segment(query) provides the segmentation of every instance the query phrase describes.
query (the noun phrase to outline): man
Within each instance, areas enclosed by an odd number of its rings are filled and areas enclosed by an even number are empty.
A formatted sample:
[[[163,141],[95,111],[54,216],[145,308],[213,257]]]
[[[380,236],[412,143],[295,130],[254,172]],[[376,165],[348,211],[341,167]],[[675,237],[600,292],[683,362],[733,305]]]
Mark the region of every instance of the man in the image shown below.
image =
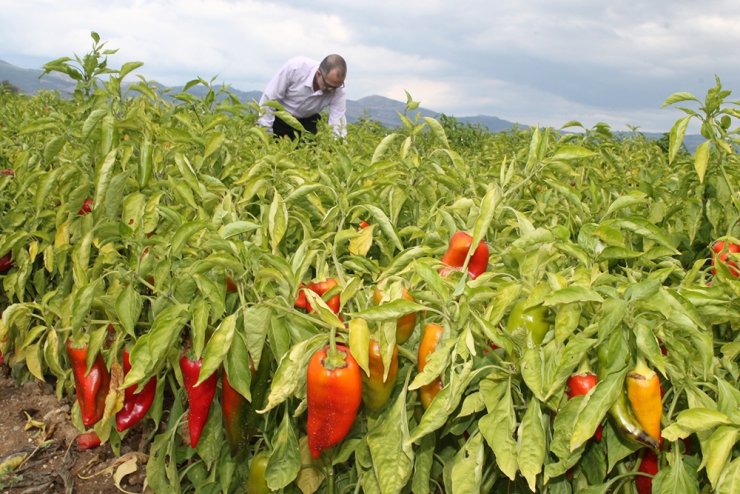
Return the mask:
[[[322,109],[329,107],[328,123],[333,127],[334,136],[346,137],[346,95],[344,89],[344,83],[347,69],[345,60],[338,54],[330,54],[319,63],[306,57],[296,57],[289,60],[269,82],[260,100],[261,108],[267,101],[274,100],[278,102],[292,115],[298,119],[306,130],[315,134],[317,130],[317,123]],[[287,136],[294,139],[297,131],[275,116],[272,108],[264,107],[265,113],[258,119],[258,124],[269,129],[276,136]]]

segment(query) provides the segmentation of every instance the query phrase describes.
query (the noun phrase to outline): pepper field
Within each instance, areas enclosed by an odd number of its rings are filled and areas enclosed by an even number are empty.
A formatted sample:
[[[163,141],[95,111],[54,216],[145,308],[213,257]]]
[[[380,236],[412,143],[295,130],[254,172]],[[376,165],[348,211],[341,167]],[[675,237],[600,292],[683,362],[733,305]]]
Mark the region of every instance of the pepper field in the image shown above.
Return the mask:
[[[667,94],[666,106],[679,106],[685,114],[662,141],[649,140],[637,131],[619,138],[604,124],[589,129],[571,121],[563,129],[525,128],[493,134],[450,119],[417,118],[411,96],[395,130],[365,120],[351,125],[346,140],[335,140],[326,126],[299,141],[275,140],[256,124],[259,108],[198,78],[181,93],[167,93],[135,74],[139,62],[108,68],[104,44],[93,34],[93,50],[84,57],[51,61],[44,70],[72,75],[78,86],[71,100],[46,91],[31,97],[0,89],[0,250],[6,264],[0,268],[0,353],[15,379],[53,382],[58,396],[74,404],[71,418],[81,431],[92,430],[117,452],[127,431],[115,428],[127,387],[157,382],[152,404],[135,426],[147,436],[147,488],[154,492],[451,493],[531,492],[558,493],[651,492],[661,493],[740,492],[740,367],[740,279],[736,270],[740,240],[740,104],[717,82],[705,95]],[[344,344],[360,369],[362,386],[343,383],[347,398],[384,384],[369,374],[371,340],[377,340],[382,370],[398,355],[387,399],[353,407],[307,400],[308,361],[320,349]],[[100,354],[109,382],[85,412],[65,344],[86,348],[85,372]],[[196,422],[179,359],[183,356],[201,363],[196,390],[214,386],[196,445],[190,446]],[[473,246],[464,250],[462,267],[441,263],[457,231],[468,232]],[[309,449],[306,420],[310,412],[337,445]],[[599,376],[593,388],[569,399],[569,377],[590,371]],[[471,277],[467,270],[479,241],[490,249],[483,273]],[[706,141],[691,153],[681,144],[690,122],[699,125]],[[440,324],[442,334],[417,366],[426,325]],[[634,383],[637,375],[656,373],[661,396]],[[397,344],[397,321],[402,318],[414,328],[406,341]],[[654,479],[640,464],[652,452],[658,454]],[[658,438],[645,426],[648,415],[660,421]],[[331,278],[337,282],[322,292],[308,287]],[[197,84],[207,90],[201,99],[186,91]],[[424,407],[420,394],[441,383]],[[82,425],[89,412],[101,415],[89,428]],[[131,368],[124,372],[122,350],[130,351]],[[349,423],[346,434],[326,424]],[[712,246],[724,260],[714,263]]]

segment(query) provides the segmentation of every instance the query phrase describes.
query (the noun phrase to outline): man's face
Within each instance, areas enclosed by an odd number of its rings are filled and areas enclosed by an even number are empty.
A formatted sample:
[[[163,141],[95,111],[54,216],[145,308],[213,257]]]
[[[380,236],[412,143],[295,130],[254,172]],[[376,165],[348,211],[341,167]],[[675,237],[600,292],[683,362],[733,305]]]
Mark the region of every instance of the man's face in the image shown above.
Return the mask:
[[[326,74],[322,73],[319,69],[318,76],[319,84],[322,91],[329,92],[333,91],[339,88],[344,87],[344,77],[339,75],[338,75],[337,71],[333,70]]]

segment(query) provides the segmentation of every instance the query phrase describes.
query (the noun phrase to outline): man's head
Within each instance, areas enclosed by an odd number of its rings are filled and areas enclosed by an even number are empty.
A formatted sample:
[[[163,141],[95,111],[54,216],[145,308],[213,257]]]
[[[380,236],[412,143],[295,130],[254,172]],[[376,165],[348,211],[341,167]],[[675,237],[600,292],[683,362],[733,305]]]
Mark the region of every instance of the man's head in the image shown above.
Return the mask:
[[[339,54],[332,54],[325,57],[320,63],[318,77],[321,89],[327,91],[332,91],[344,86],[344,81],[346,76],[347,68],[345,60]]]

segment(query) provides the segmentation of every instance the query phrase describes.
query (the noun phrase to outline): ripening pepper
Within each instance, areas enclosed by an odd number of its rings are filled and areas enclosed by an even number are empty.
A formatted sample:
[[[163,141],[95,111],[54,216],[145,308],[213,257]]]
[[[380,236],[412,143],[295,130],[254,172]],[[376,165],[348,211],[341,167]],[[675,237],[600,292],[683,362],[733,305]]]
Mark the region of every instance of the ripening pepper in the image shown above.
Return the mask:
[[[384,367],[379,342],[374,338],[370,340],[369,349],[369,376],[362,374],[363,381],[362,392],[362,399],[366,408],[373,412],[377,412],[381,410],[389,400],[395,385],[398,372],[398,352],[397,345],[394,345],[393,353],[388,373],[387,379],[383,382],[384,372]]]
[[[629,402],[635,416],[643,429],[655,440],[659,443],[661,442],[661,429],[660,424],[662,412],[662,402],[659,378],[655,372],[647,366],[642,358],[638,358],[636,365],[627,375],[627,394]]]
[[[312,282],[307,285],[301,284],[294,306],[305,310],[310,314],[313,310],[305,294],[302,289],[307,288],[320,296],[322,296],[328,291],[338,284],[335,278],[327,278],[326,280],[319,282]],[[337,294],[333,296],[326,302],[328,307],[336,314],[338,314],[340,309],[340,295]]]
[[[88,373],[87,364],[88,344],[75,348],[71,339],[66,341],[66,351],[71,363],[74,378],[76,394],[80,409],[83,423],[85,427],[91,427],[103,417],[105,409],[105,401],[110,382],[110,374],[100,353],[97,354]]]
[[[429,355],[434,352],[441,339],[443,332],[443,326],[433,323],[428,323],[424,328],[418,350],[417,365],[418,372],[422,372],[427,362]],[[422,386],[419,390],[420,400],[424,409],[428,408],[436,395],[442,388],[442,382],[440,376],[431,382]]]
[[[628,402],[627,393],[623,392],[618,395],[617,400],[613,403],[609,410],[609,415],[616,429],[626,438],[636,443],[656,450],[659,446],[659,441],[653,437],[646,431],[638,420]],[[608,368],[609,357],[607,345],[600,345],[598,352],[598,356],[601,372]]]
[[[405,343],[411,336],[416,326],[417,317],[416,312],[411,312],[398,318],[396,325],[396,343],[401,344]],[[373,301],[376,305],[380,304],[384,293],[378,288],[375,288],[373,295]],[[409,293],[407,289],[403,287],[402,298],[413,303],[414,299],[413,296]]]
[[[309,362],[307,372],[307,402],[308,410],[307,425],[308,445],[313,458],[319,458],[322,451],[341,442],[351,429],[362,400],[362,384],[361,371],[357,363],[345,346],[338,344],[333,352],[328,345],[313,354]]]
[[[441,274],[445,276],[453,269],[458,269],[462,268],[473,241],[472,236],[463,231],[458,231],[451,237],[448,248],[441,261],[447,266],[441,270]],[[475,249],[468,263],[468,273],[471,278],[475,279],[487,269],[489,254],[489,249],[486,243],[481,240]]]
[[[638,471],[653,476],[657,474],[659,470],[659,466],[657,454],[651,449],[645,449],[642,459],[639,466]],[[639,494],[652,494],[652,489],[653,477],[650,477],[642,475],[637,475],[635,478],[635,485]]]
[[[215,372],[199,385],[195,386],[198,381],[203,362],[202,357],[196,360],[192,360],[186,355],[182,355],[179,362],[182,373],[188,401],[188,424],[191,448],[195,448],[198,442],[209,415],[211,404],[216,393],[217,383],[217,373]]]
[[[248,424],[251,405],[248,400],[232,387],[225,371],[222,375],[222,392],[221,397],[222,415],[226,437],[232,455],[236,455],[240,451],[248,444],[251,434]]]
[[[138,385],[132,385],[125,389],[124,394],[124,403],[123,407],[116,415],[116,428],[118,432],[122,432],[139,422],[148,412],[154,400],[157,386],[157,379],[154,375],[144,386],[139,393],[136,392]],[[129,352],[125,348],[123,351],[123,364],[124,376],[130,371],[131,367]]]
[[[584,369],[583,371],[572,375],[568,378],[567,385],[567,395],[569,399],[578,396],[582,396],[588,394],[589,391],[596,386],[598,379],[597,375],[592,372]],[[594,438],[597,441],[601,441],[603,436],[602,426],[599,425],[594,434]]]

